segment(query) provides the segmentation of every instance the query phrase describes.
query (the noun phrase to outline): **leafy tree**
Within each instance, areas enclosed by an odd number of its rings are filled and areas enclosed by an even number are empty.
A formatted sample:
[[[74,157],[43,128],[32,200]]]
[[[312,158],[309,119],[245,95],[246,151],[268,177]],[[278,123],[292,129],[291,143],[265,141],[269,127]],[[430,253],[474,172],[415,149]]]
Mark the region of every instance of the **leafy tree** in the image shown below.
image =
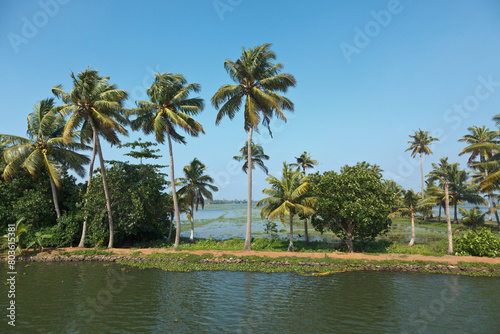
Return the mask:
[[[116,226],[116,246],[129,245],[139,242],[147,242],[165,237],[169,224],[168,213],[169,196],[164,192],[168,184],[164,174],[160,173],[158,166],[146,164],[142,165],[137,165],[116,161],[110,161],[111,167],[107,169],[108,183],[111,195],[111,203],[114,209],[113,216]],[[91,186],[89,193],[85,196],[88,200],[89,229],[88,233],[93,245],[98,246],[103,243],[107,235],[105,226],[106,210],[104,206],[103,188]],[[93,177],[92,183],[99,183],[100,174]]]
[[[269,160],[269,156],[265,154],[263,148],[260,144],[255,144],[252,140],[251,147],[251,153],[252,169],[255,169],[255,165],[257,165],[268,175],[268,168],[264,165],[264,160]],[[241,155],[232,157],[237,161],[245,161],[241,169],[247,174],[248,166],[248,142],[245,142],[245,145],[240,149]]]
[[[158,144],[147,141],[145,142],[141,142],[141,138],[138,138],[138,140],[130,143],[126,143],[118,146],[119,148],[126,147],[130,147],[134,150],[137,146],[141,149],[139,151],[131,151],[123,155],[134,157],[132,158],[140,159],[140,163],[142,166],[142,159],[158,159],[163,156],[155,154],[160,151],[159,149],[153,150],[149,148]]]
[[[306,175],[306,169],[310,169],[314,168],[314,166],[318,164],[318,161],[312,158],[308,152],[304,151],[299,157],[295,157],[296,161],[295,163],[290,164],[290,166],[295,166],[299,168],[299,169],[302,168],[302,171],[303,175]],[[309,244],[308,227],[307,220],[308,216],[306,215],[300,215],[299,213],[299,217],[304,221],[304,224],[305,244]]]
[[[262,206],[261,219],[273,220],[279,217],[285,227],[285,216],[289,215],[290,233],[290,243],[287,251],[294,252],[293,241],[293,216],[298,213],[310,215],[314,214],[314,210],[312,207],[314,203],[314,199],[308,191],[310,185],[308,177],[303,175],[298,169],[294,170],[284,162],[283,167],[281,180],[273,176],[269,175],[265,180],[272,186],[263,190],[264,194],[269,196],[259,201],[256,205],[257,207]]]
[[[109,77],[103,77],[99,76],[97,71],[88,68],[76,76],[72,73],[70,75],[73,81],[73,87],[70,94],[64,91],[60,84],[51,89],[55,96],[61,98],[65,104],[55,108],[59,112],[63,115],[70,115],[65,125],[63,135],[65,144],[71,141],[74,136],[76,129],[81,126],[82,130],[92,134],[93,145],[99,156],[102,181],[106,203],[109,227],[109,237],[108,248],[112,248],[114,240],[114,228],[110,194],[108,187],[104,162],[100,141],[100,132],[105,131],[117,131],[126,135],[128,131],[119,123],[124,121],[122,115],[124,110],[122,102],[128,98],[128,93],[123,90],[117,89],[116,85],[109,84]],[[82,240],[84,239],[86,226],[84,224],[84,229],[82,235]]]
[[[382,172],[385,171],[381,169],[379,165],[376,164],[372,165],[371,164],[366,162],[367,161],[357,162],[356,166],[366,169],[370,171],[380,178],[382,178]]]
[[[448,228],[448,254],[451,255],[453,254],[453,240],[451,224],[449,207],[450,203],[449,194],[449,186],[451,178],[451,172],[454,167],[452,166],[458,166],[458,162],[451,165],[448,162],[448,158],[441,158],[439,164],[432,163],[433,169],[428,176],[433,180],[438,180],[442,183],[444,188],[445,208],[445,212]]]
[[[397,211],[402,205],[402,200],[405,193],[405,191],[398,183],[393,180],[384,180],[383,182],[389,190],[394,196],[395,200],[395,205],[391,210],[393,213]]]
[[[204,209],[205,199],[212,200],[213,198],[211,191],[218,191],[218,188],[212,184],[215,181],[210,176],[203,174],[206,170],[206,166],[195,157],[189,164],[183,168],[184,176],[185,177],[176,179],[181,187],[178,192],[178,195],[185,198],[190,207],[190,212],[191,232],[190,241],[194,243],[194,209],[198,210],[199,205]]]
[[[201,86],[197,83],[187,84],[186,80],[182,74],[163,73],[163,74],[156,73],[154,82],[147,92],[150,101],[136,101],[138,107],[129,111],[128,115],[134,115],[137,117],[131,123],[133,130],[142,129],[145,134],[149,134],[154,132],[157,142],[164,144],[166,134],[169,150],[170,166],[170,170],[173,204],[176,221],[176,235],[174,248],[178,248],[180,241],[180,233],[181,231],[178,199],[176,189],[174,173],[174,165],[172,145],[172,140],[182,144],[186,144],[185,138],[176,131],[176,127],[179,127],[190,135],[195,137],[204,132],[203,127],[192,117],[197,115],[204,109],[204,104],[201,98],[190,98],[189,96],[192,92],[196,93],[201,90]]]
[[[233,119],[244,103],[244,129],[248,132],[247,149],[247,163],[253,167],[251,146],[253,130],[258,131],[259,122],[268,129],[271,136],[270,121],[273,115],[286,122],[283,110],[293,111],[294,105],[289,99],[276,92],[286,93],[289,87],[294,87],[296,83],[294,76],[287,73],[280,73],[284,65],[280,63],[275,64],[271,61],[276,60],[276,54],[271,49],[271,44],[268,43],[248,49],[243,48],[241,57],[234,62],[227,59],[224,63],[224,67],[233,81],[238,84],[233,85],[227,84],[220,87],[211,100],[213,106],[219,110],[216,119],[217,126],[225,115]],[[252,169],[248,169],[248,178],[247,221],[244,250],[251,250],[251,226],[252,204]]]
[[[64,121],[61,117],[57,117],[53,110],[54,104],[54,99],[45,99],[34,104],[34,111],[28,115],[28,138],[17,136],[4,134],[0,135],[4,143],[10,146],[3,151],[3,155],[6,165],[3,171],[3,178],[8,181],[12,179],[14,175],[21,170],[25,170],[34,177],[38,177],[43,170],[47,171],[48,178],[51,186],[53,201],[57,217],[61,217],[56,187],[60,187],[61,171],[63,165],[72,168],[78,175],[83,176],[84,172],[82,165],[88,163],[89,159],[85,156],[74,151],[77,149],[86,149],[86,147],[72,140],[63,143],[62,133],[64,126]]]
[[[422,190],[421,193],[422,199],[424,199],[425,190],[424,185],[423,162],[423,156],[424,154],[428,155],[433,153],[428,146],[430,146],[434,141],[438,141],[440,139],[429,136],[429,131],[424,131],[420,129],[413,135],[408,135],[413,140],[406,142],[411,144],[409,148],[404,151],[411,151],[411,157],[415,157],[418,154],[420,154],[421,161],[420,162]]]
[[[485,218],[486,214],[485,213],[481,213],[479,207],[475,207],[467,211],[467,210],[463,208],[459,208],[460,213],[463,217],[462,219],[462,223],[466,226],[471,228],[475,233],[477,228],[477,227],[481,227],[483,226],[485,222]]]
[[[329,230],[338,235],[347,241],[349,252],[353,252],[353,238],[373,238],[388,231],[392,222],[388,217],[395,204],[395,197],[379,177],[365,168],[358,166],[344,166],[340,175],[333,171],[326,172],[321,175],[317,173],[312,176],[313,186],[313,194],[317,199],[315,207],[316,215],[312,220],[312,224],[318,231],[323,232]]]

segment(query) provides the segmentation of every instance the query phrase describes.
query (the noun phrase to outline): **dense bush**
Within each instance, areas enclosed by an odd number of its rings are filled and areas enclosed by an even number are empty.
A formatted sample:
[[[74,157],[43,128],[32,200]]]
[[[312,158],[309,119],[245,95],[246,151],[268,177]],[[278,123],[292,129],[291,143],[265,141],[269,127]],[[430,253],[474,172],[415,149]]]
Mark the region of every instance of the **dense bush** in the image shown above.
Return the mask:
[[[171,202],[168,195],[164,191],[168,183],[165,179],[165,175],[159,172],[158,167],[151,165],[137,165],[116,161],[110,161],[111,167],[106,171],[113,215],[115,233],[114,238],[115,246],[131,245],[161,239],[167,234],[170,221],[168,217]],[[100,173],[96,173],[92,180],[89,193],[83,197],[88,200],[86,208],[88,215],[88,237],[87,242],[94,246],[103,245],[109,239],[109,229],[105,198]]]
[[[488,228],[483,228],[478,231],[479,232],[469,231],[461,237],[455,237],[454,240],[456,255],[463,255],[482,256],[495,257],[500,256],[500,241]]]

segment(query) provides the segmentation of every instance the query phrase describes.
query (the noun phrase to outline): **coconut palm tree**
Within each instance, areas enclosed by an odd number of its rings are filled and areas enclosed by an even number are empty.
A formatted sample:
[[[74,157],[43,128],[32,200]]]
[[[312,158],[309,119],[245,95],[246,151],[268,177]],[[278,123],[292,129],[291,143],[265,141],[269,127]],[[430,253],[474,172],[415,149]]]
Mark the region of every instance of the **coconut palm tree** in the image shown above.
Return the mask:
[[[424,154],[428,155],[433,153],[428,146],[430,146],[433,141],[438,141],[440,139],[429,136],[429,131],[424,131],[420,129],[413,134],[408,136],[414,140],[407,141],[407,143],[411,144],[409,148],[404,151],[411,151],[411,157],[415,157],[415,156],[420,153],[421,184],[422,184],[421,193],[421,198],[424,199],[425,188],[424,187],[423,161],[423,156]]]
[[[468,173],[464,170],[460,170],[458,164],[453,164],[450,169],[450,194],[454,208],[454,223],[457,224],[458,220],[457,213],[458,215],[458,204],[462,204],[466,202],[473,204],[486,204],[484,198],[478,194],[479,190],[479,186],[471,182],[468,182]]]
[[[295,157],[296,161],[295,163],[291,163],[290,166],[294,166],[298,168],[302,168],[302,171],[303,175],[306,175],[306,169],[310,169],[314,168],[314,166],[318,164],[318,161],[312,158],[308,152],[304,151],[299,157]],[[304,226],[305,244],[309,244],[308,230],[307,219],[307,215],[300,215],[300,217],[304,222]]]
[[[261,218],[271,220],[275,219],[279,217],[282,223],[286,226],[285,221],[285,216],[289,215],[290,233],[290,243],[287,251],[294,252],[293,239],[293,216],[298,213],[306,215],[311,215],[315,213],[312,207],[314,203],[314,198],[310,195],[309,190],[310,184],[308,176],[304,176],[302,172],[298,169],[294,170],[284,162],[281,180],[273,176],[269,175],[265,180],[272,186],[263,190],[263,193],[269,196],[259,201],[256,206],[263,206],[261,213]]]
[[[260,144],[255,144],[252,140],[251,147],[251,153],[252,169],[255,169],[255,165],[259,166],[267,175],[268,173],[268,168],[264,165],[264,160],[269,160],[269,156],[265,154],[263,148]],[[242,169],[246,174],[248,170],[248,142],[245,142],[245,145],[240,149],[241,155],[232,157],[237,161],[245,161],[242,167]]]
[[[416,193],[412,190],[407,190],[409,191],[405,191],[403,197],[401,201],[401,206],[398,211],[409,215],[411,223],[411,239],[407,247],[412,247],[415,242],[415,225],[414,223],[415,213],[431,205],[434,199],[432,197],[428,197],[423,200],[420,198],[420,194]]]
[[[190,208],[190,213],[191,219],[189,219],[191,223],[191,231],[190,242],[194,242],[194,210],[198,211],[199,204],[204,209],[205,199],[212,200],[213,198],[211,191],[218,191],[218,188],[211,183],[214,183],[213,178],[205,174],[206,166],[195,157],[190,163],[183,168],[184,177],[176,179],[178,183],[181,187],[178,192],[178,195],[185,198],[189,204]]]
[[[192,98],[188,96],[192,93],[196,93],[201,90],[201,86],[197,83],[188,84],[186,80],[182,74],[166,73],[155,73],[155,80],[147,92],[150,101],[136,101],[138,108],[133,109],[128,112],[128,116],[135,115],[136,119],[130,122],[133,130],[141,129],[146,134],[154,133],[156,137],[156,141],[163,144],[166,136],[169,150],[170,170],[172,193],[176,223],[176,234],[174,248],[178,248],[180,241],[180,231],[181,233],[179,206],[175,183],[173,154],[172,145],[172,140],[178,143],[186,144],[185,138],[177,132],[176,127],[178,127],[185,131],[190,135],[195,137],[204,132],[203,128],[195,119],[191,117],[199,114],[203,110],[204,104],[202,98]]]
[[[267,128],[271,136],[270,121],[273,116],[286,122],[283,110],[293,111],[294,105],[289,99],[276,92],[287,92],[288,88],[296,86],[296,81],[293,75],[286,73],[280,73],[284,65],[280,63],[274,64],[272,60],[276,60],[276,55],[271,49],[271,44],[266,44],[247,49],[243,48],[241,57],[235,61],[225,60],[224,66],[230,77],[237,84],[233,85],[227,84],[220,87],[211,100],[214,107],[219,110],[216,119],[217,126],[226,115],[232,120],[244,103],[244,128],[248,133],[247,149],[248,153],[247,158],[248,164],[252,166],[251,144],[253,131],[258,131],[258,126],[260,122]],[[252,178],[252,169],[248,169],[247,225],[244,249],[251,250]]]
[[[474,126],[468,128],[469,133],[458,140],[465,143],[470,144],[462,150],[458,155],[470,154],[468,161],[469,166],[477,170],[479,168],[474,163],[484,163],[491,157],[500,150],[499,131],[491,131],[485,126],[480,127]],[[494,201],[491,190],[487,192],[488,202],[488,207],[491,208],[491,202]],[[480,182],[489,176],[489,169],[482,168],[484,172],[484,178],[476,179]],[[497,213],[496,214],[497,223],[500,224],[500,220]],[[490,212],[490,221],[491,219],[491,210]],[[479,157],[479,161],[475,160]],[[493,208],[497,205],[493,204]]]
[[[445,213],[447,222],[448,232],[448,254],[451,255],[453,254],[453,244],[451,223],[449,206],[450,202],[449,195],[449,182],[451,178],[450,174],[452,169],[454,165],[458,165],[458,162],[451,165],[448,162],[448,158],[446,157],[441,159],[439,164],[432,163],[433,169],[428,175],[432,180],[438,180],[443,183],[444,188],[445,204]]]
[[[463,208],[459,208],[460,213],[463,217],[462,219],[462,223],[466,226],[471,228],[474,232],[476,232],[476,228],[484,225],[486,213],[481,213],[479,209],[479,207],[475,207],[467,211],[467,210]]]
[[[64,105],[54,108],[63,115],[70,115],[64,128],[63,137],[65,143],[69,142],[74,136],[76,130],[81,127],[82,137],[88,139],[92,137],[94,150],[99,156],[103,186],[106,202],[109,225],[109,237],[108,248],[112,248],[114,239],[114,228],[111,204],[111,199],[107,182],[105,165],[100,142],[100,135],[102,132],[109,133],[114,133],[118,132],[127,136],[127,130],[120,124],[123,120],[122,115],[124,111],[123,103],[128,97],[128,92],[119,89],[114,85],[109,83],[109,77],[101,77],[96,70],[86,69],[75,76],[72,71],[70,75],[73,81],[73,87],[70,93],[65,92],[60,84],[52,88],[52,92],[64,102]],[[93,167],[93,158],[92,165],[89,171],[89,180],[90,180]],[[82,238],[80,246],[83,247],[84,234],[82,232]]]
[[[83,176],[85,171],[82,165],[88,163],[89,159],[85,156],[76,152],[75,149],[88,149],[85,145],[78,143],[71,139],[64,143],[61,136],[63,132],[65,122],[62,118],[57,116],[53,111],[54,103],[54,99],[50,98],[37,102],[34,106],[34,111],[28,115],[28,138],[4,134],[0,135],[3,142],[7,145],[11,145],[4,152],[3,156],[6,162],[6,166],[3,172],[3,177],[8,181],[21,169],[27,170],[33,177],[37,177],[42,170],[46,170],[48,172],[57,219],[61,218],[61,214],[58,202],[56,187],[60,187],[61,171],[61,167],[64,165],[74,170],[78,175]]]
[[[317,160],[311,158],[310,154],[308,152],[304,151],[299,157],[295,157],[296,161],[296,162],[289,165],[301,168],[303,173],[306,174],[306,169],[310,169],[314,168],[314,166],[318,164]]]

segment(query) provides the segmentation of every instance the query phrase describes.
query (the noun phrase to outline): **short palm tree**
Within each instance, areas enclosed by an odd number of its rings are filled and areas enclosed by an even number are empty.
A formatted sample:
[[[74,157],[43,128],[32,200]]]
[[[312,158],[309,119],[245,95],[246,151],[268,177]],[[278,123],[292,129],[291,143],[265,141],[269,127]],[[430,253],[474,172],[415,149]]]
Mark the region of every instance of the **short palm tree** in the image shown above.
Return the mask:
[[[296,81],[293,75],[286,73],[280,73],[283,68],[281,63],[274,64],[272,60],[276,60],[276,55],[271,49],[271,44],[265,44],[247,49],[243,48],[241,57],[235,61],[225,60],[224,66],[232,80],[237,83],[233,85],[227,84],[220,87],[211,100],[214,107],[219,110],[216,119],[216,125],[227,115],[232,120],[244,104],[244,128],[248,133],[247,149],[248,153],[247,158],[248,164],[252,166],[252,160],[251,147],[253,130],[258,130],[258,125],[262,122],[272,135],[270,128],[270,120],[274,116],[286,122],[283,110],[293,111],[294,105],[289,99],[276,92],[287,92],[288,88],[296,86]],[[251,250],[252,178],[252,169],[248,169],[248,178],[247,221],[244,249]]]
[[[432,163],[433,169],[428,176],[433,180],[438,180],[442,183],[444,187],[445,207],[445,213],[447,222],[448,232],[448,254],[451,255],[453,254],[453,247],[452,230],[451,225],[449,203],[450,205],[449,192],[449,184],[451,177],[451,170],[454,165],[458,165],[458,162],[451,165],[448,162],[448,158],[441,158],[439,165]]]
[[[285,227],[285,216],[289,215],[290,233],[290,243],[287,251],[294,252],[293,239],[293,216],[296,214],[311,215],[315,213],[313,207],[314,201],[314,197],[310,196],[309,190],[310,184],[308,176],[304,176],[302,172],[298,169],[293,170],[285,161],[283,168],[281,180],[273,176],[269,175],[265,180],[272,186],[263,190],[264,194],[269,196],[259,201],[256,206],[263,206],[261,213],[261,219],[273,220],[279,218]]]
[[[409,148],[404,151],[411,151],[411,157],[415,157],[415,156],[420,153],[421,184],[422,184],[421,191],[421,198],[424,199],[425,188],[424,187],[423,161],[423,156],[424,154],[428,155],[433,153],[429,147],[434,141],[438,141],[440,140],[429,135],[429,131],[424,131],[420,129],[413,134],[408,136],[413,139],[407,143],[411,144]]]
[[[58,202],[56,187],[60,187],[61,167],[64,165],[74,170],[78,175],[83,176],[85,171],[82,165],[88,163],[89,159],[85,156],[76,152],[75,149],[86,149],[87,147],[71,139],[64,143],[61,136],[63,132],[65,122],[62,118],[57,116],[53,111],[54,103],[54,99],[50,98],[37,102],[34,106],[34,111],[28,115],[28,138],[2,134],[1,136],[3,142],[11,146],[4,150],[3,156],[7,165],[3,171],[3,175],[6,180],[10,180],[14,175],[22,169],[27,170],[33,177],[37,177],[43,169],[48,172],[53,198],[57,218],[61,218],[61,214]]]
[[[267,175],[268,173],[268,168],[264,165],[264,160],[269,160],[269,156],[265,154],[263,148],[260,144],[255,144],[252,140],[251,147],[251,153],[252,169],[255,169],[255,165],[259,166]],[[245,161],[242,167],[242,169],[246,174],[248,170],[248,144],[246,141],[245,144],[240,150],[241,155],[232,157],[237,161]]]
[[[318,164],[318,161],[312,158],[310,154],[308,152],[304,151],[299,157],[295,157],[296,161],[296,162],[289,165],[294,166],[301,168],[305,176],[306,173],[306,169],[310,169],[314,168],[314,166]]]
[[[478,226],[479,227],[484,226],[486,213],[481,213],[479,209],[479,207],[475,207],[467,211],[467,210],[463,208],[459,208],[460,213],[463,217],[462,219],[462,223],[466,226],[471,228],[475,233]]]
[[[412,247],[415,242],[415,226],[414,222],[415,214],[416,213],[432,204],[433,199],[432,197],[428,197],[423,200],[420,198],[420,194],[416,193],[412,190],[407,190],[409,191],[405,191],[403,197],[401,201],[401,206],[398,211],[409,215],[411,223],[411,239],[407,247]]]
[[[54,108],[63,115],[70,115],[64,128],[63,137],[65,143],[69,142],[74,136],[76,129],[81,128],[82,137],[86,140],[92,139],[94,149],[93,158],[96,150],[99,156],[103,186],[106,202],[109,225],[109,237],[108,248],[112,248],[114,239],[114,228],[111,204],[111,199],[107,182],[106,171],[100,141],[100,133],[118,132],[127,136],[127,130],[119,123],[123,121],[121,117],[124,111],[123,103],[128,97],[128,93],[109,83],[109,77],[101,77],[96,70],[87,69],[75,76],[72,72],[70,75],[73,81],[73,87],[70,93],[65,92],[60,84],[51,89],[55,96],[61,98],[65,104]],[[84,226],[80,246],[83,247],[83,242],[85,235],[86,226]],[[93,166],[89,172],[89,179],[90,181]],[[106,135],[107,138],[112,135]]]
[[[295,163],[291,163],[290,166],[294,166],[298,168],[302,168],[302,171],[303,175],[306,175],[306,169],[310,169],[314,168],[314,166],[318,164],[318,161],[312,158],[310,154],[308,152],[304,151],[299,157],[295,157],[296,161]],[[301,218],[304,222],[304,227],[305,243],[309,245],[308,229],[307,218],[309,217],[306,215],[301,215]]]
[[[203,210],[205,203],[205,199],[212,200],[213,198],[211,191],[218,191],[218,188],[211,183],[214,183],[213,178],[205,174],[206,166],[195,157],[189,164],[183,168],[184,177],[176,179],[178,183],[181,187],[178,192],[178,195],[185,198],[189,204],[191,210],[190,214],[191,230],[190,242],[194,242],[194,209],[198,210],[199,204]]]
[[[186,80],[182,74],[162,73],[163,74],[156,73],[154,82],[147,91],[150,101],[136,101],[138,107],[129,111],[127,115],[134,115],[137,117],[131,122],[132,130],[142,129],[145,134],[155,133],[156,141],[163,144],[166,136],[169,148],[170,170],[173,202],[176,222],[176,234],[174,248],[178,248],[180,241],[180,231],[181,233],[179,206],[175,183],[173,154],[172,145],[172,140],[182,144],[186,144],[185,138],[175,130],[178,127],[185,131],[190,135],[195,137],[204,132],[203,128],[195,119],[191,117],[199,114],[203,110],[204,104],[202,98],[192,98],[188,96],[192,93],[196,93],[201,90],[201,86],[197,83],[187,84]]]
[[[468,172],[464,170],[460,170],[458,164],[453,164],[450,169],[450,195],[452,199],[452,204],[454,207],[454,223],[457,224],[458,220],[457,213],[458,215],[458,204],[462,204],[466,202],[473,204],[487,204],[483,197],[479,193],[479,187],[478,185],[468,181]]]

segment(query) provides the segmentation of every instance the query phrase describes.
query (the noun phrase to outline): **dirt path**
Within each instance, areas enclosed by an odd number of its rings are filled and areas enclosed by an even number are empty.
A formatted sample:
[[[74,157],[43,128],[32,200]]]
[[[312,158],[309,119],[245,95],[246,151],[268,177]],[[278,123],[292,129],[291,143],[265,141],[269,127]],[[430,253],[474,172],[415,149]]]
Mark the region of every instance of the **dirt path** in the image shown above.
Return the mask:
[[[269,257],[273,258],[286,256],[297,257],[323,258],[326,256],[330,258],[343,259],[361,259],[381,261],[386,260],[421,261],[432,262],[444,262],[453,265],[459,262],[478,262],[494,264],[500,264],[500,258],[477,257],[469,256],[430,256],[418,255],[396,254],[381,254],[375,255],[359,253],[345,253],[339,252],[327,253],[279,252],[253,251],[232,251],[210,250],[192,250],[176,251],[169,249],[154,248],[132,249],[114,248],[110,250],[115,254],[126,255],[130,255],[138,251],[145,255],[156,253],[188,253],[200,255],[210,253],[217,257],[225,254],[229,254],[237,256],[252,256]],[[62,248],[57,250],[49,250],[36,256],[56,255],[59,251],[70,251],[81,250],[78,248]]]

